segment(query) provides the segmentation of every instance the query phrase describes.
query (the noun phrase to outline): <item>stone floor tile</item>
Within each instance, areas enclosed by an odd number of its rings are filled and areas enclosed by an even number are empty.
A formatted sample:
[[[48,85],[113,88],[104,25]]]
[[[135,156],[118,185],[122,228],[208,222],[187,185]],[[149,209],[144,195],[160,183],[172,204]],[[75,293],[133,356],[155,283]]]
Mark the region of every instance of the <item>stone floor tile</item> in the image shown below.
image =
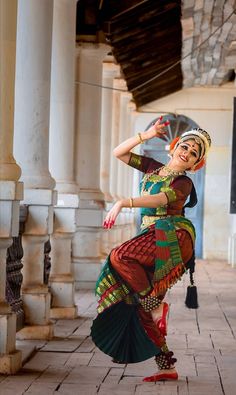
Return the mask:
[[[75,351],[84,340],[83,336],[82,338],[78,338],[74,339],[73,338],[63,339],[64,338],[48,341],[48,343],[43,347],[42,347],[41,351],[63,352],[67,352],[69,353]]]
[[[167,337],[167,341],[169,349],[171,349],[175,348],[176,350],[180,349],[187,348],[187,339],[185,334],[177,335],[174,333],[173,332],[170,336],[170,333]]]
[[[64,379],[70,372],[71,371],[70,367],[66,366],[61,367],[57,366],[58,367],[53,366],[49,366],[35,381],[35,383],[42,382],[42,383],[46,382],[51,383],[61,383]]]
[[[109,368],[97,367],[88,367],[82,366],[78,368],[74,368],[66,378],[63,383],[86,383],[95,384],[97,385],[101,384],[107,375],[109,371]]]
[[[108,375],[105,378],[104,383],[107,384],[113,384],[111,385],[119,384],[119,383],[121,380],[124,373],[124,368],[111,368],[109,371]]]
[[[1,389],[0,387],[0,395],[22,395],[26,392],[20,388],[6,388],[2,387]]]
[[[43,383],[39,382],[41,383],[33,383],[24,394],[31,395],[50,395],[58,393],[56,391],[58,384],[56,383]]]
[[[215,332],[211,332],[211,338],[214,345],[214,348],[223,350],[224,349],[236,350],[236,339],[233,337],[231,332],[220,332],[222,333]]]
[[[12,381],[8,380],[10,381],[1,382],[0,391],[0,395],[4,395],[6,394],[8,395],[8,393],[12,395],[16,394],[17,395],[21,395],[27,390],[30,385],[28,382],[20,382]]]
[[[77,352],[72,354],[71,355],[65,364],[65,366],[76,367],[82,365],[88,365],[90,361],[93,356],[93,353],[81,353]]]
[[[87,337],[78,348],[76,351],[77,352],[89,352],[89,353],[93,351],[95,351],[96,347],[91,338],[89,337]]]
[[[126,376],[137,376],[142,377],[152,375],[157,369],[154,359],[150,359],[147,361],[143,362],[134,364],[130,364],[125,367],[124,374]]]
[[[138,375],[133,376],[129,376],[123,375],[120,381],[119,382],[119,383],[126,384],[131,384],[136,385],[141,384],[144,376],[136,376]]]
[[[135,395],[176,395],[178,394],[185,395],[181,393],[183,392],[177,392],[177,385],[168,387],[169,386],[165,384],[167,383],[145,383],[142,385],[138,385],[136,388]]]
[[[103,353],[99,350],[95,352],[94,352],[93,356],[90,361],[89,366],[99,366],[112,367],[110,368],[117,367],[123,367],[126,365],[124,364],[117,364],[113,362],[111,357]]]
[[[76,329],[78,330],[74,331],[73,335],[76,336],[89,336],[90,334],[91,327],[92,323],[92,319],[87,319]]]
[[[123,383],[118,385],[106,384],[101,384],[101,385],[98,392],[99,395],[110,395],[108,394],[117,395],[134,395],[135,393],[136,385],[124,384]]]
[[[33,371],[44,371],[49,365],[58,366],[64,365],[70,356],[70,354],[68,353],[54,352],[44,352],[40,351],[28,362],[24,365],[24,368]]]
[[[71,324],[69,325],[64,322],[62,324],[60,319],[54,326],[54,336],[57,337],[64,337],[62,338],[70,337],[83,323],[86,319],[84,318],[80,318],[75,320],[67,320],[69,324],[71,321],[73,324],[72,326]]]
[[[57,391],[56,394],[65,395],[93,395],[97,394],[98,388],[100,386],[93,384],[83,384],[77,383],[75,384],[63,383]],[[105,395],[109,395],[111,394],[107,394]]]
[[[221,386],[220,381],[210,377],[194,377],[196,378],[191,378],[188,382],[189,394],[192,395],[206,395],[210,394],[217,395],[223,395],[222,389]],[[235,394],[230,394],[233,395]]]
[[[190,346],[190,348],[193,344],[195,348],[206,349],[212,349],[213,347],[211,339],[209,335],[209,333],[205,334],[201,334],[203,333],[197,335],[187,334],[187,342]]]

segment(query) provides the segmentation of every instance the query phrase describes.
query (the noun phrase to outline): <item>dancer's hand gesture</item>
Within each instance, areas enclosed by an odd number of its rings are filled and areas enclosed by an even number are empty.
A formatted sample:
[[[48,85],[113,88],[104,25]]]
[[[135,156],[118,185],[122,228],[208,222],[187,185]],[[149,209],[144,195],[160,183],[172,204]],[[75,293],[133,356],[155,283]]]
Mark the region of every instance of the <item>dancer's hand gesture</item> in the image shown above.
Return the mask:
[[[145,139],[150,139],[154,137],[158,137],[161,138],[166,134],[165,127],[169,125],[171,123],[168,121],[163,122],[165,123],[161,123],[163,117],[161,116],[145,133]]]
[[[115,223],[116,219],[122,208],[122,206],[121,201],[117,201],[111,209],[106,216],[104,221],[103,223],[103,227],[106,229],[110,229]]]

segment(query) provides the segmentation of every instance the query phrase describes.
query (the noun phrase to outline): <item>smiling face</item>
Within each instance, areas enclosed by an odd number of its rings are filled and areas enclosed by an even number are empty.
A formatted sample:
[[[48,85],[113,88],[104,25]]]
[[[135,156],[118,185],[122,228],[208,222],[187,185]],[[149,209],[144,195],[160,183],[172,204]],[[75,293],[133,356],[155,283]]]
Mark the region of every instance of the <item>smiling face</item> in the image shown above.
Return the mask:
[[[175,150],[174,149],[172,160],[173,164],[182,170],[189,170],[193,168],[194,166],[198,161],[200,154],[200,149],[198,144],[192,139],[182,142],[181,141]]]

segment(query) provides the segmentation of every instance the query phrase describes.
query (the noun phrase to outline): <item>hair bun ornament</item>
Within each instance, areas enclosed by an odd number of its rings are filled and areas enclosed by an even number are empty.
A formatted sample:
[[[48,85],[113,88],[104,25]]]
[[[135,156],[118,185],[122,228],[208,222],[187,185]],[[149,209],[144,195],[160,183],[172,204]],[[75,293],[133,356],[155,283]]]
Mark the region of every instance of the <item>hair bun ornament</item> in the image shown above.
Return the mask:
[[[173,151],[177,143],[180,139],[180,136],[179,136],[175,138],[171,141],[171,142],[169,146],[169,150],[171,153],[172,149]]]
[[[194,172],[201,169],[205,164],[206,162],[204,158],[202,158],[200,162],[195,166],[193,170]]]

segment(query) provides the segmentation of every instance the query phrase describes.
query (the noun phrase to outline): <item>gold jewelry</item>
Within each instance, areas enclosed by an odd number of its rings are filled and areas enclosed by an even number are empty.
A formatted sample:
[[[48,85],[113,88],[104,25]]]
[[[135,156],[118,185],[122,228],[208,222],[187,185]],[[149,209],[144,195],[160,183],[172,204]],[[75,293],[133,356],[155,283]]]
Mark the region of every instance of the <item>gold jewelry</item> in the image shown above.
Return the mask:
[[[152,183],[150,187],[148,189],[144,189],[146,188],[146,184],[150,181],[151,177],[155,174],[161,179],[158,180],[162,180],[164,178],[169,177],[173,177],[173,178],[181,175],[185,175],[187,173],[184,171],[176,171],[169,168],[169,167],[165,165],[157,169],[154,170],[150,173],[146,173],[143,179],[141,191],[141,196],[144,195],[150,195],[155,183]],[[159,175],[160,170],[162,170],[166,171],[167,174],[165,175]]]
[[[130,208],[133,208],[133,199],[131,197],[129,198]]]
[[[163,167],[158,170],[162,170],[160,169],[164,170],[167,174],[167,175],[174,176],[172,177],[183,175],[187,174],[186,173],[185,171],[176,171],[170,168],[166,165],[163,166]]]
[[[141,136],[141,135],[140,131],[137,136],[138,136],[139,140],[139,143],[142,144],[144,143],[144,141]]]

